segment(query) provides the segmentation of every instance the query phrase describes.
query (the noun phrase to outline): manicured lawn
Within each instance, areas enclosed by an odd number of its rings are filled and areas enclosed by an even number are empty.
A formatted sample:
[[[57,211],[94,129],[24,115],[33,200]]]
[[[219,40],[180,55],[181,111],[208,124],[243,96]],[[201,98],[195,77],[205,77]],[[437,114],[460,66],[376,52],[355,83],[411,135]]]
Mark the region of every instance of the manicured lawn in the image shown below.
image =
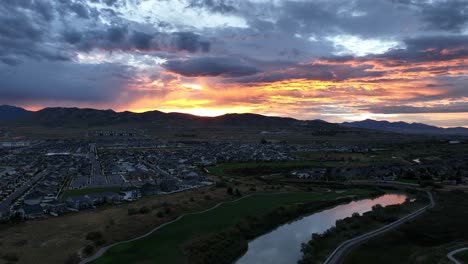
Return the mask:
[[[463,262],[464,263],[468,263],[468,250],[466,250],[464,251],[460,252],[457,254],[453,256],[458,260]]]
[[[104,188],[92,188],[82,189],[70,190],[64,191],[61,197],[62,200],[64,200],[72,196],[82,195],[91,193],[108,192],[119,192],[121,188],[119,187],[106,187]]]
[[[328,199],[334,199],[338,197],[350,195],[365,195],[371,192],[367,190],[353,189],[340,194],[334,193],[316,193],[308,192],[292,193],[270,194],[259,194],[242,199],[237,201],[224,204],[213,210],[204,213],[187,216],[178,221],[168,225],[145,238],[133,242],[122,244],[112,248],[102,257],[92,263],[106,264],[111,263],[184,263],[184,258],[183,253],[179,250],[181,245],[198,234],[219,231],[234,225],[239,222],[242,218],[249,216],[262,215],[282,205]]]

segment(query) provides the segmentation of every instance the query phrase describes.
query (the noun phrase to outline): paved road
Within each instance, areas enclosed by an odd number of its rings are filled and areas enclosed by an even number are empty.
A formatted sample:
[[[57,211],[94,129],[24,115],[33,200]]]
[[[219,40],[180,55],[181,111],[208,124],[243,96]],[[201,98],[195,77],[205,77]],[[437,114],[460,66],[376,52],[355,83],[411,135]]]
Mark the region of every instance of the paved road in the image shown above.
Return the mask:
[[[0,202],[0,212],[10,212],[10,208],[12,204],[15,200],[19,198],[30,188],[45,175],[45,172],[40,172],[34,176],[25,183],[22,186],[18,188],[4,200]]]
[[[452,251],[447,254],[447,256],[453,263],[457,264],[461,264],[461,262],[457,260],[454,256],[455,255],[460,252],[467,250],[468,250],[468,247],[463,247],[465,248],[462,248]]]
[[[410,220],[418,216],[424,212],[429,208],[434,207],[435,203],[431,193],[427,192],[430,200],[430,204],[396,221],[378,229],[346,241],[339,245],[326,260],[323,264],[337,264],[341,263],[341,261],[352,248],[367,240],[368,240],[383,233],[393,229]]]

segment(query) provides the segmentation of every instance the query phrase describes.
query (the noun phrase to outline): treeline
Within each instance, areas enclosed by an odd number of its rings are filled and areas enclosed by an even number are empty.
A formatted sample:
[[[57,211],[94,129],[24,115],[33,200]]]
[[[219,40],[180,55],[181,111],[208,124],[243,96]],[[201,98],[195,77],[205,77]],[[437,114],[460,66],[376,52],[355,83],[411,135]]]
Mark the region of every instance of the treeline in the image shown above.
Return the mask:
[[[352,198],[341,198],[341,199],[326,201],[319,201],[301,204],[296,204],[280,207],[263,216],[252,217],[248,217],[242,220],[233,227],[229,228],[217,233],[213,233],[201,236],[188,242],[183,246],[183,250],[187,257],[189,263],[194,264],[210,263],[225,264],[231,263],[245,252],[248,247],[248,241],[272,230],[282,224],[286,223],[299,217],[308,214],[343,203],[350,202]]]

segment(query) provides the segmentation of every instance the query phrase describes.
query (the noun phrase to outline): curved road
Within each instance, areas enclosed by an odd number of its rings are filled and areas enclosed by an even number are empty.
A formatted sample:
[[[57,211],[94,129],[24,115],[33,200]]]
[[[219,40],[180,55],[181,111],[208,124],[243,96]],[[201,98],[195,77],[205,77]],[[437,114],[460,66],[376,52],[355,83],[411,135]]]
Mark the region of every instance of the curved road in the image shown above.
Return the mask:
[[[468,247],[463,247],[465,248],[462,248],[452,251],[447,254],[447,256],[453,263],[457,264],[461,264],[461,262],[457,260],[454,256],[455,255],[460,252],[467,250],[468,250]]]
[[[354,247],[363,242],[381,234],[388,231],[393,229],[410,220],[418,216],[424,212],[429,208],[434,207],[435,203],[431,193],[427,192],[430,200],[430,204],[398,220],[371,232],[364,234],[346,241],[339,245],[331,254],[326,260],[323,264],[339,264],[344,256]]]

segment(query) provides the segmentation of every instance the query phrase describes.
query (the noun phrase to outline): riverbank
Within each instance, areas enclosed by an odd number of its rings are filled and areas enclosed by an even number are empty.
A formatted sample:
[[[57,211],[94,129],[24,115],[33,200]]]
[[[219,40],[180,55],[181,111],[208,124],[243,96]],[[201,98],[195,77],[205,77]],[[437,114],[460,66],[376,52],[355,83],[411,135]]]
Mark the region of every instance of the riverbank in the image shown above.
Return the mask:
[[[92,263],[140,263],[144,262],[173,263],[181,263],[188,261],[183,248],[186,248],[189,242],[207,235],[219,232],[236,225],[244,218],[258,216],[266,214],[272,210],[285,205],[323,200],[334,200],[340,197],[353,196],[363,196],[370,195],[371,190],[365,190],[351,189],[344,192],[337,193],[333,192],[322,193],[302,192],[275,194],[260,194],[251,196],[233,203],[227,203],[220,206],[213,210],[199,214],[189,215],[170,225],[168,225],[147,237],[130,243],[121,244],[109,249],[102,257]]]
[[[419,192],[413,195],[413,200],[407,199],[404,203],[400,204],[390,205],[385,207],[379,204],[372,207],[372,211],[367,212],[362,215],[355,213],[350,217],[337,221],[335,226],[323,233],[319,234],[312,234],[312,239],[302,245],[303,258],[298,262],[301,264],[314,264],[323,263],[333,251],[336,248],[343,242],[348,240],[378,229],[384,226],[396,221],[402,217],[423,207],[428,203],[426,193]]]
[[[405,263],[450,263],[447,257],[447,253],[455,249],[466,246],[468,239],[468,229],[466,229],[466,220],[468,216],[468,194],[461,191],[438,191],[434,193],[436,204],[434,208],[426,211],[422,217],[418,217],[410,222],[375,239],[371,239],[354,249],[350,253],[344,260],[344,264],[360,264],[375,263],[375,259],[379,259],[380,264]]]

